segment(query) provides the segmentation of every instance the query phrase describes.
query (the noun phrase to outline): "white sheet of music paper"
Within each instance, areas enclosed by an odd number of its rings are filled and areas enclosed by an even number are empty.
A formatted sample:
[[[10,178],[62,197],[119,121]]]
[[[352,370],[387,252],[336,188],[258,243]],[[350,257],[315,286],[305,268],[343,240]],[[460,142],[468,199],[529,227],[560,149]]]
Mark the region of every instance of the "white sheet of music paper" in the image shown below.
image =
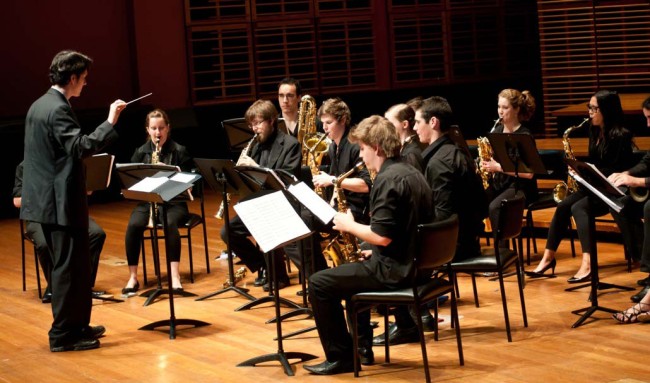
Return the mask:
[[[134,191],[147,192],[151,192],[169,180],[165,177],[156,177],[158,178],[150,177],[146,177],[128,189]]]
[[[288,191],[324,223],[327,224],[333,219],[337,211],[329,205],[329,203],[321,198],[316,192],[308,187],[303,181],[297,184],[289,186]]]
[[[190,183],[193,182],[196,177],[196,175],[191,173],[180,173],[180,172],[175,174],[171,177],[169,179],[174,181],[186,183]]]
[[[588,189],[598,197],[616,212],[620,212],[622,210],[622,206],[615,201],[611,199],[593,186],[577,174],[573,174],[573,176],[577,182],[584,186]]]
[[[260,197],[237,203],[234,208],[238,215],[249,230],[263,252],[268,252],[282,245],[289,243],[306,236],[311,232],[299,216],[281,191],[277,191]]]

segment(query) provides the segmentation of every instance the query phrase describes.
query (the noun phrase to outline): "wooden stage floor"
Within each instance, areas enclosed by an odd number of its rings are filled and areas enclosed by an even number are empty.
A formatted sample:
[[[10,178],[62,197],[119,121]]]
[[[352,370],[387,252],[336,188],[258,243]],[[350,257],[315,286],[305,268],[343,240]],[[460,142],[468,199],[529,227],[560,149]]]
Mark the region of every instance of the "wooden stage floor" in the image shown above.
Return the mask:
[[[47,335],[51,320],[50,307],[38,300],[31,248],[27,260],[27,291],[22,291],[18,220],[0,220],[3,235],[0,239],[0,382],[48,381],[53,382],[278,382],[340,382],[344,381],[401,382],[422,382],[424,378],[419,344],[392,346],[392,364],[384,364],[383,348],[375,348],[377,365],[362,368],[361,378],[355,380],[351,373],[330,377],[312,376],[293,360],[294,377],[287,376],[276,361],[257,367],[237,367],[238,363],[253,357],[276,352],[275,325],[264,323],[275,314],[270,304],[240,312],[233,311],[248,300],[232,292],[199,302],[191,298],[176,298],[176,317],[201,320],[211,324],[200,328],[179,328],[176,339],[171,341],[165,331],[139,331],[140,326],[169,318],[168,300],[164,297],[148,307],[143,306],[145,299],[137,296],[120,303],[94,301],[92,323],[108,327],[100,349],[83,352],[50,353]],[[524,329],[514,277],[507,278],[506,285],[513,337],[513,343],[507,343],[498,283],[478,277],[480,308],[474,307],[469,276],[460,277],[460,321],[466,366],[459,366],[454,334],[448,324],[449,304],[443,305],[440,341],[434,342],[432,333],[426,333],[432,381],[440,382],[650,382],[648,359],[650,327],[641,324],[619,325],[606,312],[598,312],[580,328],[570,327],[579,318],[570,311],[590,306],[587,289],[565,293],[566,281],[579,267],[580,258],[571,259],[567,240],[560,247],[556,279],[527,280],[525,291],[529,327]],[[128,275],[123,242],[125,228],[133,203],[124,201],[91,206],[91,214],[107,233],[107,241],[101,259],[96,288],[108,291],[118,297]],[[206,275],[200,229],[194,235],[195,284],[189,284],[187,246],[183,243],[182,270],[185,289],[201,296],[221,288],[227,274],[226,261],[214,259],[223,247],[218,235],[221,222],[209,216],[208,220],[211,273]],[[635,287],[635,280],[648,276],[637,269],[627,274],[621,244],[600,242],[599,249],[602,281]],[[323,354],[316,332],[310,332],[283,342],[285,351],[311,353],[319,358],[312,362],[322,362]],[[607,289],[598,295],[601,306],[616,309],[629,308],[631,292]],[[281,296],[300,302],[295,267],[291,272],[293,285],[281,291]],[[289,332],[313,325],[313,320],[300,318],[283,323],[283,331]],[[255,275],[248,275],[239,286],[251,288],[251,295],[264,296],[262,289],[251,286]],[[216,212],[218,197],[209,194],[207,212]],[[536,217],[541,225],[551,216],[542,212]],[[543,248],[544,238],[537,242]],[[198,211],[198,203],[190,207]]]

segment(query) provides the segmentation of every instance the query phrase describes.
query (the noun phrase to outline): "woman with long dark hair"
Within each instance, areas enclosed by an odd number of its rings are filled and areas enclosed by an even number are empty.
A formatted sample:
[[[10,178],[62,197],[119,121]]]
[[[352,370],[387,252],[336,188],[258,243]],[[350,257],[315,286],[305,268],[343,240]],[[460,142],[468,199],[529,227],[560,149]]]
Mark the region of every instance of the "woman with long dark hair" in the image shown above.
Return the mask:
[[[606,176],[616,172],[621,172],[631,167],[633,145],[631,132],[624,127],[624,116],[619,96],[616,92],[607,90],[600,90],[593,95],[587,105],[590,120],[588,154],[587,162],[592,163]],[[554,275],[556,263],[555,254],[560,243],[567,233],[571,217],[575,218],[576,227],[582,250],[582,262],[580,268],[567,282],[572,283],[579,283],[589,280],[591,275],[590,262],[590,255],[596,247],[595,233],[591,232],[589,226],[589,220],[608,213],[608,206],[602,201],[580,188],[575,192],[570,194],[558,204],[550,225],[545,251],[542,259],[535,269],[527,274],[532,277],[542,276],[549,268]]]

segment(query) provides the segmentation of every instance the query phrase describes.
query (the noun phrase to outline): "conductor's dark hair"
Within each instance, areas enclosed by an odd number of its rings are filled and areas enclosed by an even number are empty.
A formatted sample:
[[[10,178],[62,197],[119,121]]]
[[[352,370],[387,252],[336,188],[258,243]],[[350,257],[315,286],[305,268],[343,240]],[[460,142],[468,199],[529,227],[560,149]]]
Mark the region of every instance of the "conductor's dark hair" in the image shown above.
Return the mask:
[[[68,85],[73,74],[79,76],[89,69],[93,61],[91,58],[79,52],[69,50],[65,50],[56,54],[53,59],[50,67],[49,74],[50,83],[53,85],[64,86]]]
[[[645,99],[642,104],[642,108],[645,109],[650,110],[650,97],[649,97]]]

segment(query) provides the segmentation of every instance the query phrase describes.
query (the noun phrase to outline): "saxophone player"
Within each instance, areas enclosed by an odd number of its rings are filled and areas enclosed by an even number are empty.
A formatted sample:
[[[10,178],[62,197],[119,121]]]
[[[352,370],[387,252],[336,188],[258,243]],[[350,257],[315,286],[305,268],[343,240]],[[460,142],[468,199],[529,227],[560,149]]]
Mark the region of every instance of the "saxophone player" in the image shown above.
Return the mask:
[[[157,159],[158,163],[177,166],[186,171],[190,171],[192,164],[192,160],[185,146],[180,145],[171,139],[171,126],[169,118],[166,112],[160,109],[155,109],[147,114],[145,126],[147,133],[147,141],[141,146],[137,148],[131,158],[132,163],[151,163]],[[142,237],[152,214],[150,204],[145,202],[137,205],[132,212],[127,227],[125,237],[125,248],[129,271],[129,278],[126,285],[122,290],[122,295],[127,297],[135,295],[140,286],[137,277]],[[169,236],[166,240],[170,250],[169,254],[172,280],[172,289],[179,291],[183,290],[179,269],[181,250],[181,242],[178,227],[186,222],[189,216],[187,202],[175,201],[167,204],[167,225]]]
[[[367,168],[377,173],[370,196],[370,224],[365,224],[356,220],[352,212],[337,213],[334,219],[334,228],[341,231],[348,232],[372,245],[372,254],[368,260],[362,262],[346,263],[334,268],[320,271],[309,277],[309,294],[320,339],[327,359],[317,365],[305,365],[304,368],[314,374],[331,375],[353,371],[353,352],[360,352],[362,364],[372,364],[374,360],[371,347],[372,331],[369,311],[360,312],[358,322],[360,341],[360,350],[354,350],[341,301],[347,299],[352,295],[363,291],[400,288],[405,286],[416,248],[416,225],[430,221],[432,194],[422,174],[399,159],[400,141],[392,124],[382,116],[371,116],[360,122],[349,134],[349,139],[358,143],[360,154]]]
[[[606,176],[629,169],[631,164],[633,142],[631,133],[623,125],[624,117],[620,99],[616,92],[607,90],[600,90],[593,95],[587,105],[590,121],[588,151],[588,157],[587,161],[593,164]],[[590,257],[592,250],[596,245],[595,234],[589,230],[589,220],[608,213],[608,206],[598,198],[590,195],[580,188],[558,203],[549,228],[545,251],[543,257],[534,270],[526,273],[532,277],[541,277],[549,268],[553,276],[556,264],[555,255],[561,241],[566,236],[572,215],[575,220],[578,235],[582,250],[582,262],[579,270],[566,282],[571,283],[578,283],[587,281],[591,278]]]
[[[481,180],[474,170],[473,161],[454,142],[448,133],[451,126],[453,116],[451,107],[445,98],[434,96],[421,101],[416,106],[414,126],[420,141],[428,146],[422,152],[425,178],[432,191],[433,221],[445,220],[455,213],[459,217],[459,233],[454,260],[456,261],[480,255],[479,237],[483,228],[483,219],[487,213],[487,200]],[[388,344],[414,343],[419,341],[419,333],[413,317],[405,306],[395,308],[395,323],[388,327]],[[373,339],[373,345],[384,345],[386,335],[380,334]],[[430,315],[423,315],[423,323],[429,323],[431,328],[433,319]]]
[[[642,272],[650,272],[650,203],[646,196],[634,195],[634,188],[640,188],[646,191],[650,188],[650,152],[647,152],[638,164],[623,172],[611,174],[608,179],[617,186],[629,186],[631,196],[623,197],[624,208],[618,213],[610,209],[611,213],[618,225],[622,233],[625,246],[633,260],[642,262],[640,267]],[[636,282],[643,288],[639,292],[631,297],[632,301],[638,303],[648,292],[650,288],[650,276]],[[642,103],[642,111],[646,120],[647,127],[650,128],[650,97]],[[624,323],[623,315],[618,315],[617,319]],[[649,311],[650,307],[644,307],[645,311]],[[642,197],[646,197],[645,201]]]
[[[331,202],[335,207],[333,189],[338,177],[352,169],[359,160],[359,146],[349,141],[351,111],[345,102],[338,98],[331,98],[323,102],[323,103],[316,113],[323,125],[324,131],[332,142],[328,148],[328,155],[330,162],[328,172],[320,172],[312,176],[312,182],[315,187],[324,189],[326,198],[332,197]],[[372,182],[368,171],[365,167],[353,175],[342,180],[340,186],[349,208],[357,221],[368,223],[368,195]],[[321,252],[320,236],[316,234],[311,236],[311,242],[312,256],[306,256],[308,275],[312,271],[319,271],[327,268],[328,266],[324,256]],[[319,220],[314,218],[308,211],[304,211],[303,218],[310,228],[318,233],[332,232],[331,227],[324,226]]]
[[[245,111],[245,119],[251,129],[257,136],[257,141],[251,149],[249,156],[241,156],[238,162],[239,165],[264,167],[276,170],[281,169],[297,176],[300,169],[301,153],[300,145],[295,138],[280,131],[277,127],[278,112],[272,102],[267,100],[257,100]],[[249,239],[250,233],[239,217],[236,216],[229,221],[230,236],[228,240],[225,231],[225,225],[221,230],[221,237],[224,242],[229,242],[232,250],[253,273],[266,267],[264,255]],[[282,262],[276,262],[277,267],[276,274],[280,288],[289,285],[289,278]],[[258,286],[268,284],[262,271],[254,284]],[[254,198],[258,194],[253,194],[247,198]],[[267,191],[259,191],[263,193]]]
[[[515,190],[521,190],[525,195],[527,203],[535,202],[538,195],[537,186],[533,173],[518,173],[519,181],[514,177],[514,173],[504,173],[500,163],[492,158],[488,161],[481,161],[480,168],[492,174],[492,180],[487,190],[489,205],[489,216],[493,228],[498,220],[498,214],[501,201],[515,196]],[[521,92],[515,89],[503,89],[498,96],[498,114],[501,124],[496,124],[493,130],[494,133],[532,134],[531,130],[525,125],[526,121],[530,120],[536,108],[535,99],[528,90]]]

